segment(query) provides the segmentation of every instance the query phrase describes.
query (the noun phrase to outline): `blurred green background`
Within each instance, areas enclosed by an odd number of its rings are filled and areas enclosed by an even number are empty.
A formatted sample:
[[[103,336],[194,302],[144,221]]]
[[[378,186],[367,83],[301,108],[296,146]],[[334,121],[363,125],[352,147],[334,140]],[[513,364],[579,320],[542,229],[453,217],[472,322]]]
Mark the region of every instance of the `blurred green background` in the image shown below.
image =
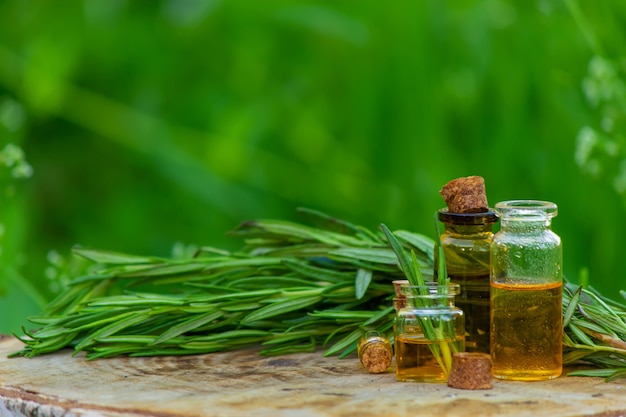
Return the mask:
[[[572,281],[587,280],[607,296],[618,299],[626,272],[623,237],[626,230],[626,119],[626,1],[535,0],[520,2],[500,0],[424,1],[182,0],[136,1],[125,0],[43,1],[3,0],[0,4],[0,260],[0,332],[17,331],[28,315],[37,313],[71,275],[70,249],[74,244],[140,254],[175,256],[189,245],[211,245],[235,250],[241,244],[224,234],[243,220],[254,218],[298,219],[295,209],[304,205],[375,229],[380,222],[434,236],[433,212],[444,205],[438,191],[446,182],[459,176],[478,175],[485,177],[490,203],[517,197],[555,201],[561,210],[552,227],[563,238],[565,275]]]

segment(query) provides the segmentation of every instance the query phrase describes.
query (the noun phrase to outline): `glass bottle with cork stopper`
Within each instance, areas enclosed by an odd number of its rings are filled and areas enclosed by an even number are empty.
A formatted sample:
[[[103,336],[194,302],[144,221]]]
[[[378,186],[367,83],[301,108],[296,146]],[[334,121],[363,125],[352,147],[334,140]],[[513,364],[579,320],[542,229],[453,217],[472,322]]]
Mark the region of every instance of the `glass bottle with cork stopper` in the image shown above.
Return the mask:
[[[484,179],[478,176],[471,176],[456,179],[447,183],[440,192],[447,206],[437,212],[437,219],[443,223],[444,229],[439,238],[439,245],[443,250],[448,275],[452,282],[459,284],[461,292],[456,296],[455,304],[465,312],[465,329],[466,333],[465,348],[467,352],[490,353],[490,247],[493,236],[493,228],[498,219],[494,211],[489,209],[485,190]],[[438,264],[438,251],[435,251],[435,265]]]
[[[371,373],[382,373],[390,366],[393,356],[393,349],[389,340],[384,334],[376,330],[367,330],[359,340],[357,346],[358,357],[362,365]]]
[[[495,212],[500,217],[501,229],[494,237],[491,246],[491,349],[493,377],[510,380],[541,380],[557,378],[562,372],[562,253],[561,240],[551,229],[551,219],[557,215],[557,205],[551,202],[532,200],[512,200],[495,204]]]
[[[445,208],[438,211],[438,220],[442,222],[444,226],[443,232],[440,236],[440,243],[445,255],[447,271],[451,281],[460,285],[460,292],[455,299],[455,304],[465,312],[465,329],[466,333],[465,348],[467,352],[490,353],[490,247],[493,236],[493,226],[499,220],[493,210],[476,213],[454,213]]]

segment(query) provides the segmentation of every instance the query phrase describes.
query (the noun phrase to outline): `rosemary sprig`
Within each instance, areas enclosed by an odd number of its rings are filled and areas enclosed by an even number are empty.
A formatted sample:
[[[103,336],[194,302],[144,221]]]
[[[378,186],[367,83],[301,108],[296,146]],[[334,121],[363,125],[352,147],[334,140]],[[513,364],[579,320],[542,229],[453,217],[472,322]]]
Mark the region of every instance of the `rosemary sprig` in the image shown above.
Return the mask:
[[[585,288],[581,286],[576,286],[566,281],[563,292],[564,328],[563,342],[564,352],[563,360],[565,364],[580,362],[593,365],[602,369],[583,370],[575,371],[568,374],[574,376],[600,376],[610,380],[626,377],[626,306],[620,304],[605,297],[592,288]]]
[[[401,275],[396,264],[394,252],[387,245],[383,235],[311,210],[302,210],[308,217],[316,220],[317,228],[285,221],[263,220],[245,222],[230,233],[244,239],[245,247],[240,251],[233,253],[213,248],[201,248],[193,258],[183,260],[129,255],[76,247],[73,254],[93,261],[95,265],[89,273],[78,277],[49,305],[45,315],[29,318],[38,328],[18,336],[26,344],[23,350],[14,354],[30,357],[68,347],[86,354],[89,359],[122,355],[136,356],[193,354],[227,350],[256,345],[262,346],[261,354],[271,355],[313,350],[320,345],[326,347],[326,355],[348,355],[356,350],[356,343],[365,330],[373,328],[386,333],[391,329],[393,314],[391,281]],[[432,241],[425,236],[401,231],[402,245],[415,252],[425,273],[432,270]]]
[[[386,225],[382,224],[380,226],[396,256],[401,269],[409,282],[416,292],[415,302],[417,308],[435,308],[437,301],[429,299],[432,295],[422,274],[421,269],[414,251],[408,252],[400,243],[394,234]],[[424,318],[418,316],[419,323],[425,337],[432,342],[427,345],[446,376],[449,376],[452,364],[452,354],[458,350],[455,344],[448,341],[455,339],[454,329],[450,327],[444,318]],[[448,282],[445,265],[445,260],[440,252],[439,261],[439,281],[437,287],[437,297],[446,295],[448,290]]]

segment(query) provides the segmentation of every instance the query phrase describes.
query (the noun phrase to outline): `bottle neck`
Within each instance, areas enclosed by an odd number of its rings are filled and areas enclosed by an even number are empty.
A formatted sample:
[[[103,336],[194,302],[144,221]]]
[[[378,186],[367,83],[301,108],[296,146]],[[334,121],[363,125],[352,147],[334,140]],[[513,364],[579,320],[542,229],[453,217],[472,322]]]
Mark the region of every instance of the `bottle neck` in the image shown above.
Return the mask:
[[[426,308],[430,309],[435,308],[437,309],[442,308],[450,308],[454,307],[454,295],[445,295],[440,296],[406,296],[406,307],[415,308]]]
[[[511,217],[507,218],[501,218],[501,230],[522,232],[526,231],[531,232],[550,229],[551,225],[551,218],[540,218],[536,219],[520,218]]]
[[[491,234],[493,229],[493,223],[486,224],[474,225],[458,224],[448,223],[444,223],[444,232],[451,234],[466,235],[468,236],[475,235]]]

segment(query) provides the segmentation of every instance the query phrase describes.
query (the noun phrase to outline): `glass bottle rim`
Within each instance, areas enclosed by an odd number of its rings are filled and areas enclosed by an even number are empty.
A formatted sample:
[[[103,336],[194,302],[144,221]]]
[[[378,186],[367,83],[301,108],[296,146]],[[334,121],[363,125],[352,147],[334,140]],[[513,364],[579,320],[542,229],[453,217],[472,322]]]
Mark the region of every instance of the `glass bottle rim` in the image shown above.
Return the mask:
[[[491,209],[482,212],[464,213],[458,213],[450,212],[447,207],[445,207],[438,210],[438,219],[444,223],[449,222],[458,225],[477,225],[492,224],[497,222],[498,218],[495,212]]]
[[[496,203],[495,208],[495,212],[498,217],[505,219],[513,218],[523,220],[550,219],[557,216],[558,210],[556,203],[540,200],[509,200]]]
[[[412,297],[424,297],[431,298],[452,297],[460,293],[460,285],[455,283],[450,283],[446,285],[440,285],[436,282],[426,282],[425,285],[400,285],[400,291],[402,295]],[[445,292],[440,292],[441,287],[445,287]],[[425,290],[427,294],[422,295],[423,290]]]

